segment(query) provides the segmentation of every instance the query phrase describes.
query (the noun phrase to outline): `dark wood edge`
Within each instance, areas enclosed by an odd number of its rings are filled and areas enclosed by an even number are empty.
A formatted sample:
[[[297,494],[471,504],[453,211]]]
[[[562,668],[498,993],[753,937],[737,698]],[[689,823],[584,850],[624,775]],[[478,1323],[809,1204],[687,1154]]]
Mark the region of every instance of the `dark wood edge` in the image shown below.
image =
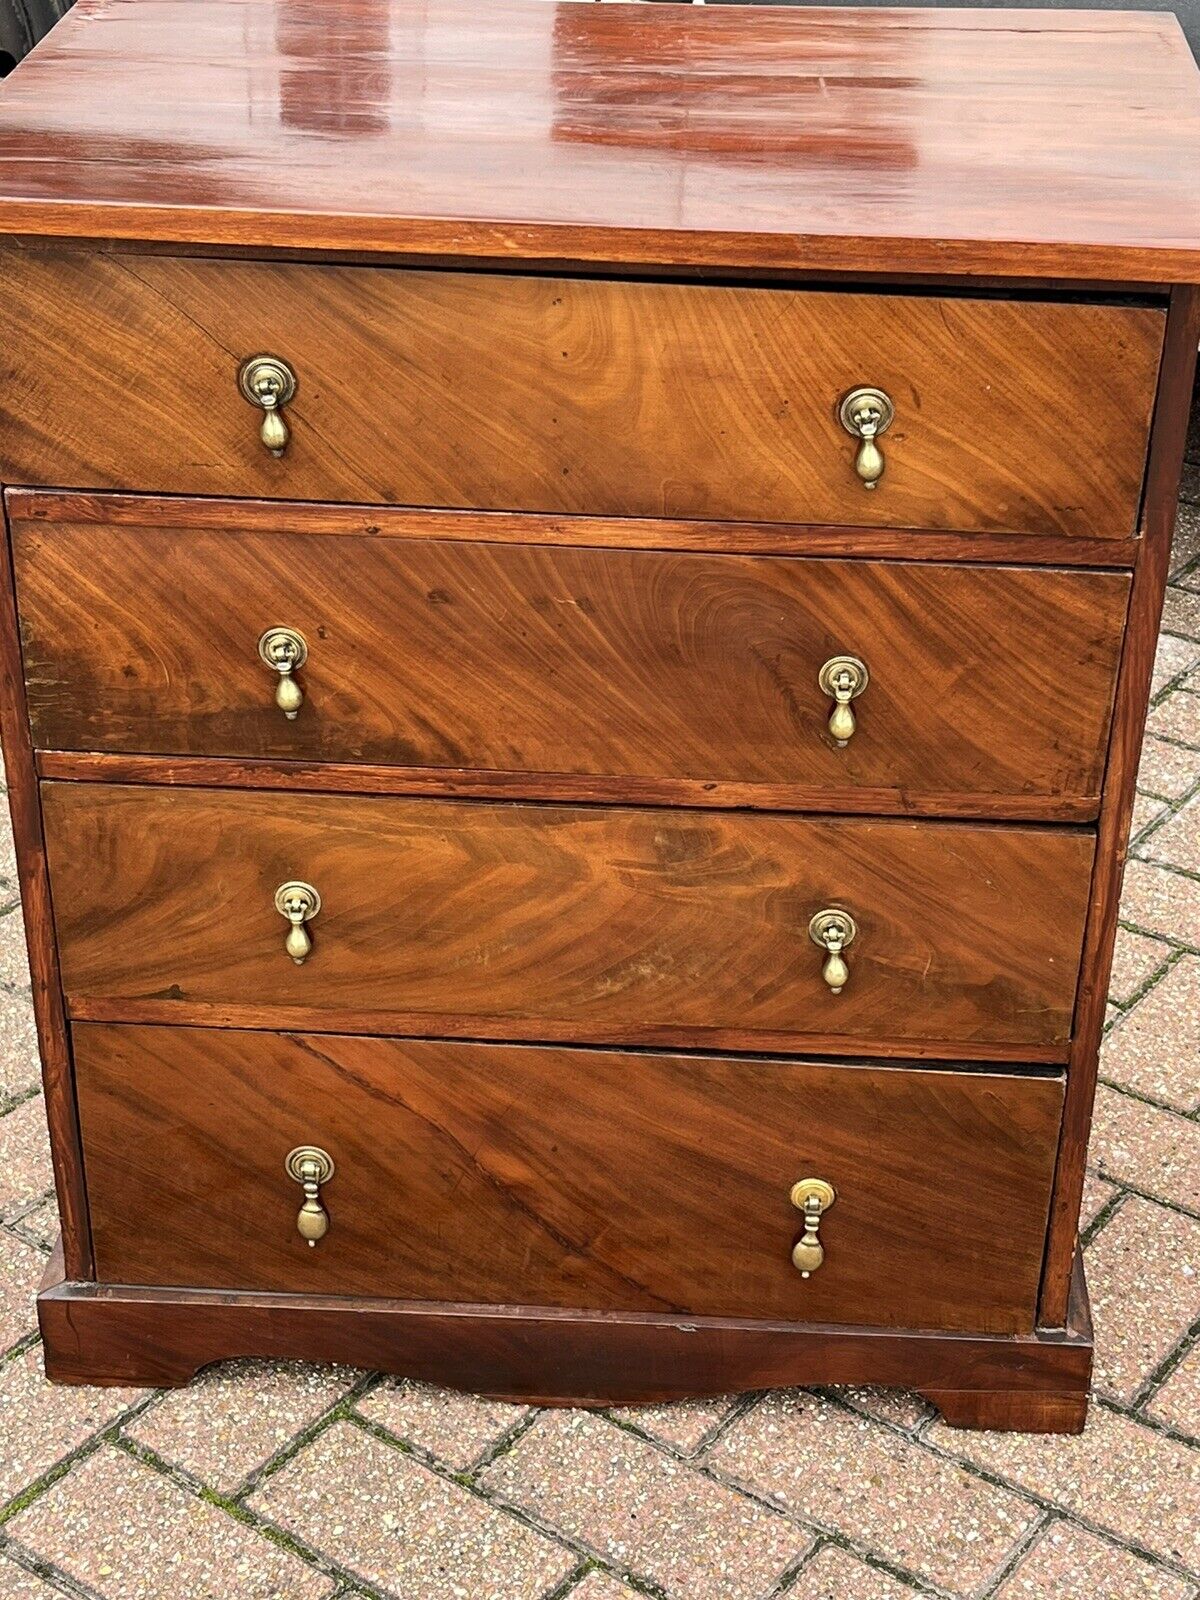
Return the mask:
[[[1108,988],[1140,756],[1166,582],[1200,331],[1200,288],[1180,288],[1172,296],[1153,427],[1143,518],[1143,534],[1134,576],[1111,735],[1088,922],[1086,932],[1043,1277],[1040,1316],[1046,1326],[1059,1325],[1066,1316]]]
[[[31,976],[33,1007],[38,1040],[54,1177],[67,1264],[72,1278],[86,1279],[93,1273],[90,1230],[69,1038],[65,1020],[37,777],[35,771],[20,646],[9,533],[5,522],[0,539],[0,727]]]
[[[663,1401],[773,1386],[866,1383],[914,1387],[933,1396],[952,1421],[986,1426],[1006,1411],[1011,1420],[998,1425],[1059,1430],[1081,1426],[1092,1357],[1091,1334],[1084,1328],[1008,1337],[707,1318],[651,1313],[594,1312],[73,1283],[62,1280],[61,1258],[52,1262],[37,1303],[49,1378],[63,1383],[176,1385],[209,1363],[240,1356],[327,1361],[390,1371],[490,1396],[542,1404],[596,1405]]]
[[[579,1017],[570,1020],[518,1017],[275,1005],[198,1003],[154,998],[71,996],[68,992],[67,1009],[71,1022],[194,1026],[275,1031],[450,1038],[500,1042],[672,1048],[764,1054],[795,1054],[863,1058],[893,1058],[1064,1066],[1069,1056],[1069,1044],[982,1043],[974,1040],[855,1037],[840,1033],[795,1033],[752,1029],[685,1027],[643,1024],[597,1025]]]
[[[612,226],[361,215],[324,216],[306,212],[86,200],[0,200],[0,236],[80,240],[93,238],[190,247],[231,246],[268,256],[284,251],[348,251],[371,258],[382,254],[409,260],[433,258],[446,269],[505,264],[512,268],[557,265],[571,271],[601,269],[729,271],[853,275],[877,269],[881,251],[886,253],[890,275],[971,278],[978,274],[1024,281],[1068,278],[1113,284],[1135,283],[1188,284],[1200,279],[1200,250],[1183,245],[1007,239],[937,238],[695,230],[654,230]]]
[[[829,786],[680,779],[391,766],[232,757],[170,756],[98,752],[40,751],[34,756],[38,775],[46,780],[214,788],[241,788],[386,796],[437,796],[558,803],[714,808],[824,814],[835,800],[838,815],[929,817],[944,821],[963,820],[1087,823],[1098,817],[1099,795],[966,794],[863,787],[834,792]]]
[[[693,521],[672,519],[573,516],[509,511],[472,511],[286,501],[179,497],[33,488],[9,488],[6,497],[13,526],[29,523],[98,524],[128,527],[174,527],[238,532],[319,533],[332,535],[690,551],[710,553],[903,560],[1088,567],[1127,570],[1135,563],[1137,539],[959,531],[934,533],[919,530],[795,524]]]
[[[798,267],[758,267],[751,271],[712,273],[696,266],[613,262],[604,264],[602,276],[635,281],[689,281],[750,286],[796,285],[833,292],[858,292],[864,285],[893,293],[938,291],[956,298],[978,298],[993,292],[1024,300],[1058,296],[1102,303],[1123,301],[1130,296],[1166,302],[1171,285],[1152,278],[1123,280],[1117,286],[1107,277],[1046,276],[1031,278],[972,272],[969,279],[937,272],[906,272],[864,269],[845,274]],[[239,244],[194,243],[73,235],[45,236],[16,232],[0,236],[1,247],[53,254],[66,249],[115,255],[183,257],[202,260],[269,261],[295,264],[392,267],[413,270],[446,271],[456,263],[436,254],[305,247],[261,249]],[[602,275],[597,268],[584,269],[564,258],[542,258],[515,263],[502,257],[480,257],[461,264],[463,269],[477,275],[575,276]]]

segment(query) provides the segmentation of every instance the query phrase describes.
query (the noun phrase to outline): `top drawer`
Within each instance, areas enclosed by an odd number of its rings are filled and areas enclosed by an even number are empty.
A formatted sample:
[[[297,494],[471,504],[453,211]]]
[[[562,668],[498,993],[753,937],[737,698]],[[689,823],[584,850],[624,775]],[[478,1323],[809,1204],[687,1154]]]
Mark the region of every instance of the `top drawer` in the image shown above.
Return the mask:
[[[1135,528],[1164,321],[1160,310],[1125,306],[460,274],[392,269],[16,252],[5,263],[0,315],[0,474],[7,483],[488,509],[1130,537]],[[238,389],[241,363],[267,352],[293,367],[299,386],[285,413],[291,439],[278,459],[260,441],[261,416]],[[862,385],[882,389],[894,404],[880,481],[870,490],[854,470],[859,443],[838,420],[841,400]]]

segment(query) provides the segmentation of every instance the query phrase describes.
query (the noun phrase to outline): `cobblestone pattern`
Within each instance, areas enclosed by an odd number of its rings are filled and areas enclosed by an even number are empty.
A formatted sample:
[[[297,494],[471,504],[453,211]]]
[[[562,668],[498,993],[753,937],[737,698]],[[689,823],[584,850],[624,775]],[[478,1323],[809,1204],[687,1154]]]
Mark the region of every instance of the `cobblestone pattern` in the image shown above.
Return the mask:
[[[173,1393],[53,1389],[42,1379],[32,1297],[55,1226],[10,838],[0,829],[0,1600],[339,1600],[351,1596],[413,1600],[756,1600],[783,1594],[798,1600],[1200,1600],[1200,407],[1197,400],[1113,978],[1084,1221],[1097,1324],[1096,1396],[1087,1432],[1078,1440],[982,1435],[951,1430],[916,1396],[867,1389],[758,1395],[589,1415],[497,1405],[351,1370],[234,1362]]]

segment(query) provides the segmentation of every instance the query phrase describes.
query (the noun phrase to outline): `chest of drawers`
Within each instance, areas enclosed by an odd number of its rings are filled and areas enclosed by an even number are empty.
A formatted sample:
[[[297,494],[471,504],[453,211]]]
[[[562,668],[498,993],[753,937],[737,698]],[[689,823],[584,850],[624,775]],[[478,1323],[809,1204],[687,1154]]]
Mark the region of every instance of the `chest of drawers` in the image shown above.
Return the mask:
[[[308,1357],[377,1366],[495,1395],[598,1405],[788,1383],[874,1382],[919,1388],[958,1424],[1068,1431],[1082,1426],[1092,1345],[1076,1231],[1109,963],[1200,320],[1200,78],[1170,17],[847,11],[405,0],[296,0],[83,0],[0,92],[0,457],[9,562],[0,591],[3,728],[63,1233],[39,1306],[49,1373],[65,1382],[176,1383],[225,1356]]]

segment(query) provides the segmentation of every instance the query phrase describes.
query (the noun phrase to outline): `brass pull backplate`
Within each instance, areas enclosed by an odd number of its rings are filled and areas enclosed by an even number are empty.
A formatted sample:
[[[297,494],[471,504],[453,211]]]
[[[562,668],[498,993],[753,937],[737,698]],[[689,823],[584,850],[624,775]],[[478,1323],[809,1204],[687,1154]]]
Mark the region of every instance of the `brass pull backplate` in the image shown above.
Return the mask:
[[[292,1150],[285,1159],[285,1170],[290,1178],[301,1185],[304,1195],[304,1200],[296,1219],[297,1230],[311,1248],[327,1233],[329,1225],[328,1215],[321,1202],[320,1187],[331,1179],[335,1171],[335,1165],[329,1154],[321,1147],[301,1146]]]
[[[307,642],[298,631],[289,627],[277,626],[264,631],[258,642],[258,653],[261,660],[279,675],[274,701],[289,721],[296,718],[304,700],[303,692],[294,675],[306,662],[308,655]]]
[[[818,675],[819,688],[835,702],[828,721],[829,730],[839,747],[844,747],[856,731],[857,723],[850,702],[862,694],[869,682],[869,673],[864,661],[852,656],[835,656],[823,664]]]
[[[804,1178],[794,1184],[790,1192],[791,1204],[803,1213],[804,1225],[803,1235],[792,1249],[792,1262],[803,1278],[807,1278],[823,1264],[825,1253],[818,1236],[821,1217],[836,1201],[836,1191],[827,1181],[819,1178]]]
[[[813,942],[826,951],[827,957],[822,969],[822,976],[833,994],[839,994],[848,980],[849,969],[842,952],[853,942],[857,934],[857,923],[848,912],[837,909],[825,909],[815,914],[809,923],[809,935]]]
[[[274,356],[261,355],[246,359],[239,371],[239,387],[245,399],[264,412],[260,433],[263,445],[275,458],[282,457],[291,436],[282,410],[295,396],[298,385],[296,374],[286,361]]]
[[[321,897],[313,886],[301,881],[288,881],[277,889],[274,899],[275,909],[289,922],[289,930],[285,940],[285,950],[297,965],[304,963],[312,948],[312,940],[304,925],[319,913],[321,906]]]
[[[874,489],[885,469],[885,460],[877,440],[892,424],[895,413],[893,402],[885,392],[874,387],[864,386],[850,391],[840,403],[838,414],[840,422],[847,432],[860,441],[854,463],[854,469],[866,489]]]

